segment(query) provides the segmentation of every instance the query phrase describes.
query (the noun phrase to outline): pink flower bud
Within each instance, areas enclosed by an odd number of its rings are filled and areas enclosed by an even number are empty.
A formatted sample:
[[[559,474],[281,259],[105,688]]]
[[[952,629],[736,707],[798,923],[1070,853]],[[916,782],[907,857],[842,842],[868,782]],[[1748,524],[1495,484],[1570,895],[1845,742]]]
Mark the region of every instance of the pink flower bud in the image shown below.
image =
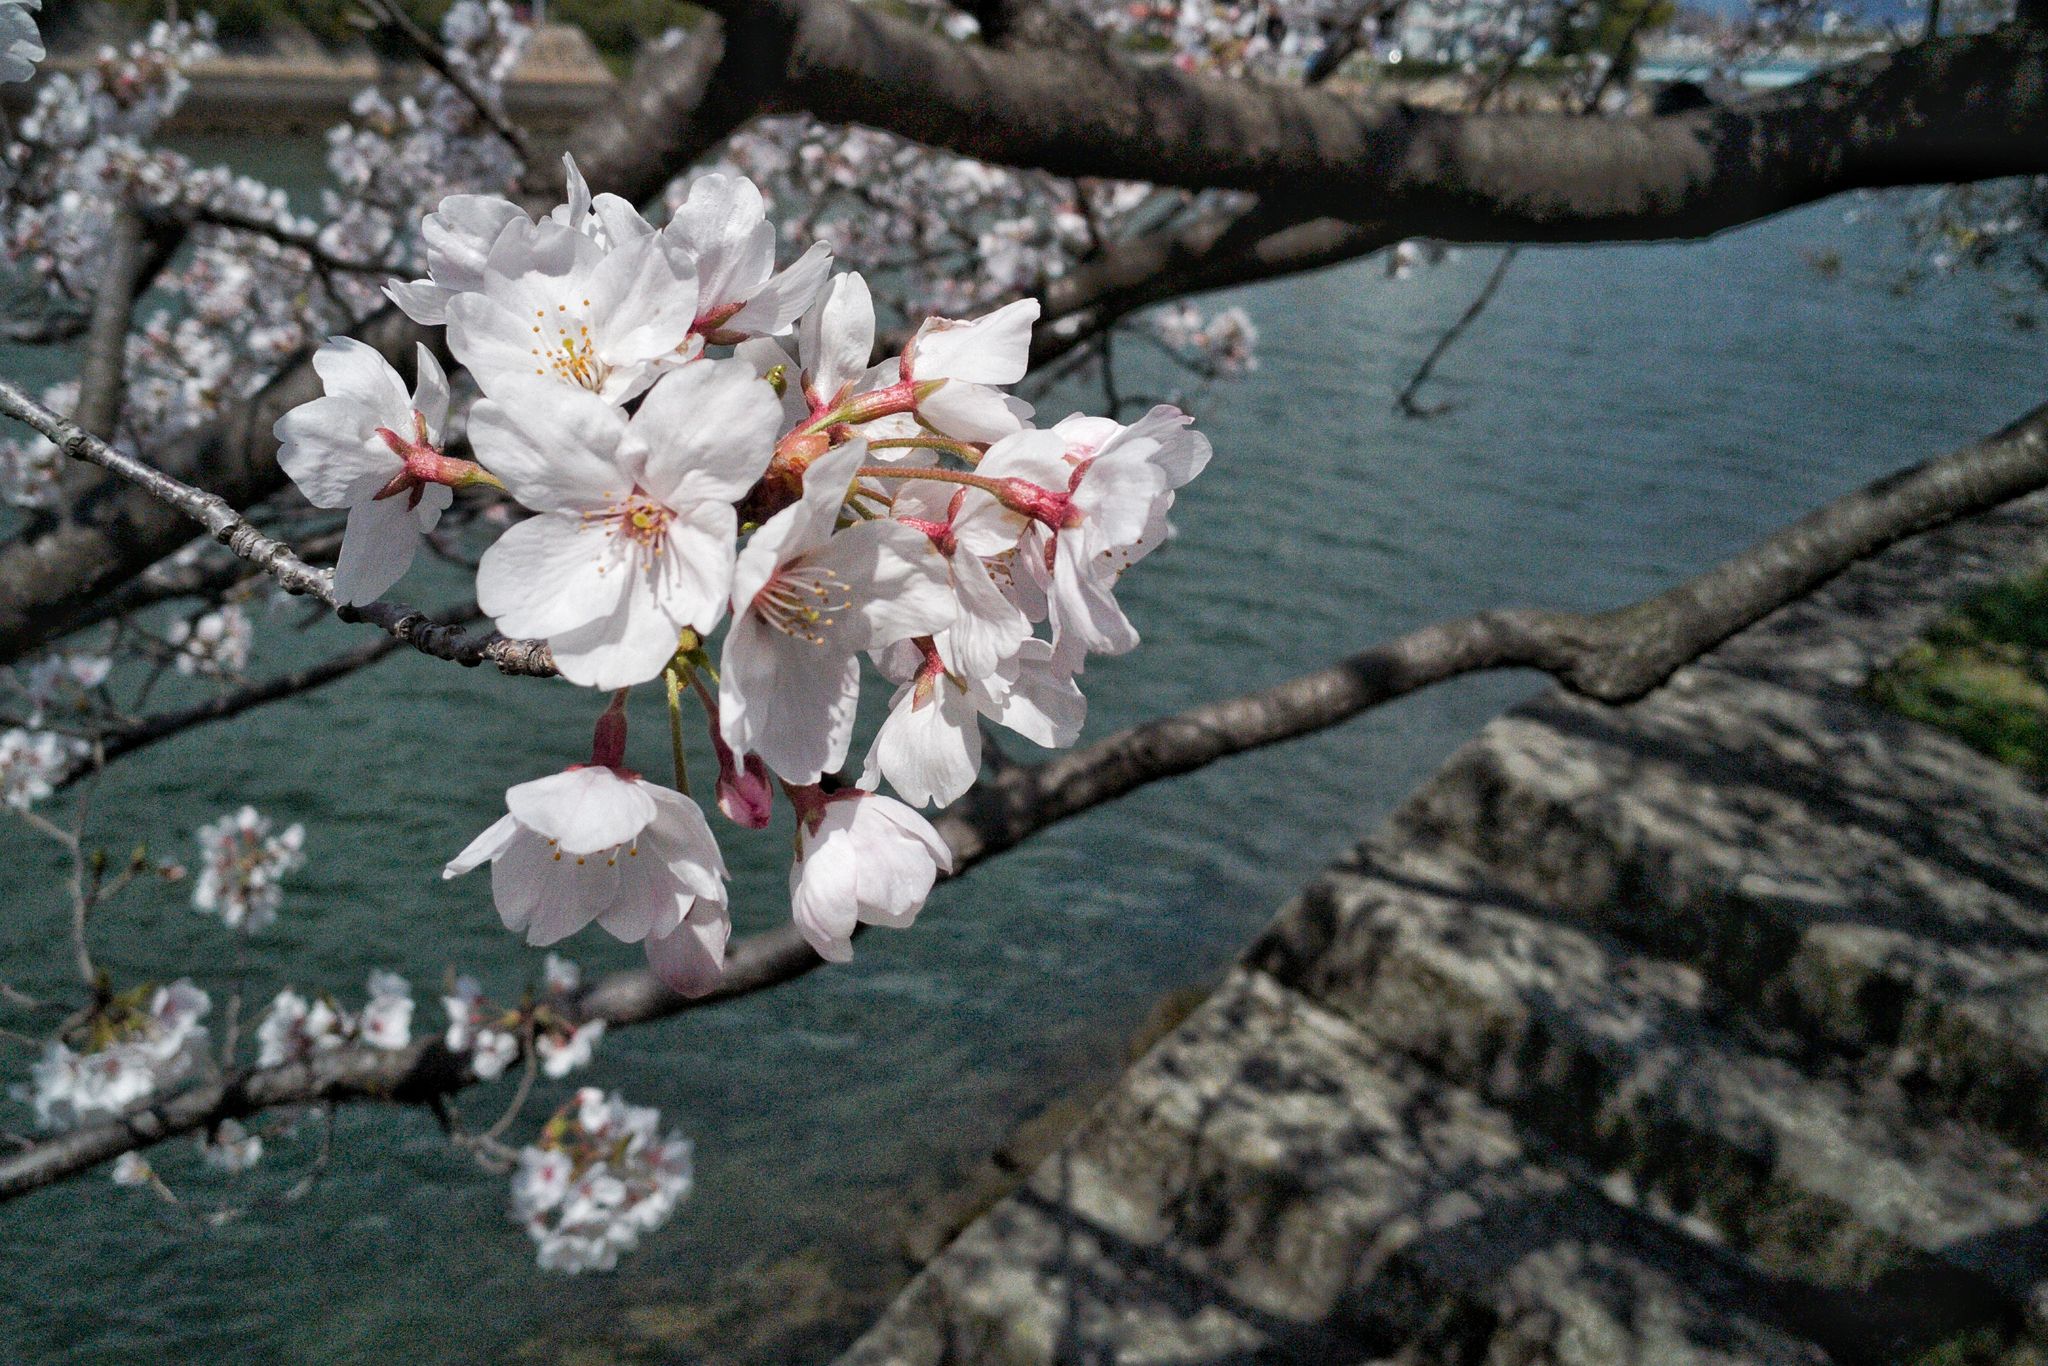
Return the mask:
[[[749,829],[764,829],[771,823],[773,807],[773,792],[768,771],[761,757],[751,753],[745,756],[743,766],[735,767],[733,751],[714,731],[714,742],[719,763],[719,774],[716,785],[716,799],[720,810],[735,823]]]

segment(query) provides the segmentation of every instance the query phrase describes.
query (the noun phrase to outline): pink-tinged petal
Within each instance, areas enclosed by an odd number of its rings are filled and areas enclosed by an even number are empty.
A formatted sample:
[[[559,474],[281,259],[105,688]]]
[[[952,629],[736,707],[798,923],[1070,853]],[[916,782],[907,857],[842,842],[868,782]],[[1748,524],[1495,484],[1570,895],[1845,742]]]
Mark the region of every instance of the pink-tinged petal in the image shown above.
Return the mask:
[[[822,242],[813,244],[802,257],[769,280],[742,309],[722,326],[727,331],[768,336],[784,334],[813,306],[830,273],[834,261],[829,247]]]
[[[548,637],[611,617],[626,594],[634,571],[610,554],[603,531],[568,514],[545,514],[513,525],[485,552],[478,567],[477,588],[479,606],[505,634],[516,637]]]
[[[1177,408],[1159,404],[1127,429],[1123,438],[1131,441],[1153,440],[1159,443],[1148,459],[1165,474],[1167,489],[1179,489],[1202,473],[1213,455],[1209,438],[1192,428],[1193,419]]]
[[[847,755],[857,711],[860,673],[857,658],[849,653],[834,659],[817,648],[769,629],[765,633],[776,642],[769,653],[777,662],[769,679],[755,681],[756,694],[741,709],[755,730],[734,748],[756,752],[775,773],[794,785],[814,784],[824,773],[841,767]]]
[[[443,877],[449,879],[466,874],[486,861],[495,859],[505,851],[519,832],[518,821],[508,813],[500,818],[482,832],[453,859],[444,866]]]
[[[648,450],[642,478],[648,492],[675,508],[696,501],[737,502],[765,472],[782,426],[782,405],[773,388],[744,360],[699,360],[662,378],[645,397],[630,427]]]
[[[731,604],[736,618],[742,616],[779,567],[825,544],[832,536],[846,492],[866,453],[866,443],[858,438],[817,458],[806,472],[803,497],[775,515],[753,533],[737,558]]]
[[[687,997],[701,997],[716,988],[722,976],[725,953],[732,925],[722,906],[701,915],[694,910],[672,934],[645,940],[645,950],[650,968],[667,987]]]
[[[567,855],[586,855],[633,842],[654,819],[658,811],[644,784],[630,780],[604,768],[580,767],[517,785],[506,791],[507,808],[518,821],[546,839],[556,840]]]
[[[1114,576],[1104,577],[1099,568],[1084,561],[1083,557],[1062,554],[1056,559],[1049,605],[1056,653],[1064,663],[1075,658],[1064,647],[1077,643],[1092,653],[1115,655],[1129,652],[1140,642],[1138,633],[1114,599]]]
[[[553,849],[537,866],[541,890],[526,926],[527,943],[538,948],[552,945],[580,931],[605,911],[617,900],[619,875],[615,860],[603,852],[580,856]],[[494,865],[494,869],[505,866],[509,859]]]
[[[562,677],[576,684],[609,691],[646,682],[658,677],[678,647],[683,626],[656,593],[651,575],[630,567],[616,571],[627,578],[626,590],[610,615],[564,631],[547,633],[551,652]]]
[[[721,901],[725,898],[724,883],[729,875],[716,839],[701,808],[688,796],[656,784],[643,784],[657,805],[657,816],[642,839],[665,863],[671,875],[694,896]]]
[[[601,928],[623,943],[639,943],[652,935],[670,933],[679,925],[692,900],[661,863],[652,857],[644,842],[639,848],[612,851],[608,856],[619,872],[617,897],[596,917]]]
[[[491,880],[494,904],[506,929],[524,934],[549,885],[546,870],[555,851],[545,840],[522,829],[492,860]]]
[[[1081,538],[1090,548],[1082,553],[1096,553],[1133,544],[1143,535],[1155,501],[1165,490],[1165,473],[1147,458],[1157,449],[1156,443],[1142,442],[1131,445],[1120,444],[1109,454],[1098,457],[1090,464],[1073,493],[1074,508],[1082,515]]]
[[[914,374],[918,380],[949,378],[990,385],[1011,384],[1022,378],[1028,369],[1031,329],[1041,310],[1037,299],[1022,299],[970,323],[938,319],[926,324],[913,344]]]
[[[965,441],[995,443],[1024,429],[1024,422],[998,390],[983,385],[957,380],[947,380],[936,390],[919,401],[917,408],[919,416],[946,435]]]
[[[419,502],[413,508],[414,517],[422,533],[431,531],[438,523],[443,512],[453,503],[453,490],[445,485],[428,485],[419,491]]]
[[[586,295],[601,351],[616,362],[640,361],[673,352],[687,335],[696,313],[697,293],[694,273],[679,278],[660,242],[650,236],[615,247],[589,275]]]
[[[834,279],[819,303],[805,316],[799,335],[799,350],[810,384],[821,399],[829,403],[867,371],[874,345],[875,315],[869,288],[859,274],[843,274]]]
[[[350,510],[334,575],[334,590],[342,605],[362,605],[375,600],[402,578],[414,559],[421,537],[419,522],[403,495],[356,503]]]
[[[541,512],[576,511],[607,506],[631,493],[630,478],[622,466],[634,453],[625,416],[598,396],[563,385],[536,383],[507,390],[503,401],[480,400],[471,411],[469,433],[480,463],[504,481],[513,496],[528,507]]]

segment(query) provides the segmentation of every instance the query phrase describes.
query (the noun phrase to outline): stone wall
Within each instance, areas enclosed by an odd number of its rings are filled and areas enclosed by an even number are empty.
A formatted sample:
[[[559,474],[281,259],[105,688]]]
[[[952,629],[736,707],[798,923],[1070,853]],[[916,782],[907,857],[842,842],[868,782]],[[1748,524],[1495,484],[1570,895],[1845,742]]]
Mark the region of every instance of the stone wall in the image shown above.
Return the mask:
[[[1896,548],[1739,636],[1638,704],[1612,709],[1553,692],[1493,722],[1373,836],[1281,911],[1205,1005],[1141,1061],[1021,1187],[951,1243],[847,1355],[842,1366],[942,1363],[1505,1362],[1615,1363],[2032,1362],[2048,1305],[2048,794],[1954,740],[1867,704],[1862,684],[1966,591],[2048,560],[2048,501],[2038,498]]]

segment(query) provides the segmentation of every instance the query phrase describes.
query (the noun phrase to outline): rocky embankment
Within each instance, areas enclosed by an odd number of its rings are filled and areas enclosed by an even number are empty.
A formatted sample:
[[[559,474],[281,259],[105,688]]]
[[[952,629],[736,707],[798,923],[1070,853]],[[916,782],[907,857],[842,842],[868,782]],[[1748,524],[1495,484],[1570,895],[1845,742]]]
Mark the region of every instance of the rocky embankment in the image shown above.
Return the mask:
[[[1897,548],[1742,634],[1638,704],[1612,709],[1553,692],[1492,723],[1370,839],[1282,911],[1205,1004],[1149,1053],[1020,1186],[951,1242],[844,1357],[841,1366],[1061,1363],[2039,1363],[2048,1300],[2048,793],[1948,737],[1870,705],[1864,683],[1967,590],[2048,560],[2048,500],[2036,498]]]

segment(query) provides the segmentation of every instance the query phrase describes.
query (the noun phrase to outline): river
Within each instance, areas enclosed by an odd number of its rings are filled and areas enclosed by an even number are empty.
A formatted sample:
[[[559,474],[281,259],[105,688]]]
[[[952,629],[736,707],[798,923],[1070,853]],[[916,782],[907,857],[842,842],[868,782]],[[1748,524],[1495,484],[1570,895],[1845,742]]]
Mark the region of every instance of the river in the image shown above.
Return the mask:
[[[962,1169],[1050,1096],[1112,1075],[1125,1037],[1163,992],[1210,979],[1288,896],[1491,716],[1537,686],[1530,676],[1494,676],[1438,688],[1326,734],[1163,784],[1054,830],[939,892],[915,930],[863,937],[855,961],[777,992],[606,1039],[589,1079],[661,1108],[697,1142],[697,1193],[617,1274],[568,1279],[541,1272],[506,1209],[506,1185],[450,1149],[427,1113],[355,1105],[338,1116],[331,1169],[310,1196],[205,1230],[100,1172],[5,1207],[0,1260],[7,1358],[25,1363],[573,1360],[599,1333],[629,1359],[765,1361],[822,1359],[893,1276],[894,1214],[906,1190]],[[1633,600],[1691,574],[1832,495],[1993,430],[2043,399],[2044,332],[2009,325],[2010,304],[1976,278],[1893,292],[1904,258],[1888,214],[1849,219],[1836,201],[1698,245],[1528,251],[1492,309],[1444,365],[1436,394],[1458,406],[1426,423],[1391,415],[1390,395],[1493,264],[1487,251],[1396,281],[1370,262],[1234,294],[1264,333],[1257,372],[1188,396],[1218,456],[1176,508],[1180,539],[1126,580],[1123,598],[1146,644],[1089,668],[1090,738],[1143,717],[1271,683],[1409,627],[1491,605],[1597,608]],[[428,999],[451,967],[510,997],[541,958],[498,928],[482,876],[443,884],[438,865],[500,811],[502,788],[573,759],[595,709],[588,694],[405,656],[315,695],[179,739],[115,767],[94,799],[94,831],[121,849],[139,839],[190,861],[194,827],[243,801],[307,826],[308,862],[244,967],[253,992],[326,986],[355,1001],[372,967],[402,970]],[[99,954],[120,975],[193,973],[220,995],[234,968],[218,924],[190,910],[187,886],[148,886],[93,927]],[[63,906],[48,845],[0,824],[0,978],[33,993],[66,989]],[[785,915],[783,840],[729,836],[738,921],[757,929]],[[260,619],[258,669],[361,636],[331,622],[300,634],[290,612]],[[817,1322],[805,1339],[750,1339],[739,1292]],[[318,1125],[305,1124],[248,1191],[274,1191],[308,1163]],[[587,932],[566,947],[590,972],[631,963],[634,954]],[[218,1193],[182,1142],[158,1163],[176,1188]],[[1164,389],[1176,382],[1141,346],[1128,346],[1127,388]],[[234,144],[225,153],[246,163],[302,164],[304,151]],[[633,747],[655,771],[661,737],[655,715],[641,716]],[[1095,399],[1085,387],[1042,405],[1048,420]],[[463,1098],[471,1117],[488,1122],[502,1089]],[[0,1100],[0,1127],[27,1128],[25,1108]],[[9,1078],[25,1076],[30,1052],[5,1044]],[[1846,264],[1825,274],[1807,258],[1828,251]],[[549,1085],[532,1119],[568,1092]]]

